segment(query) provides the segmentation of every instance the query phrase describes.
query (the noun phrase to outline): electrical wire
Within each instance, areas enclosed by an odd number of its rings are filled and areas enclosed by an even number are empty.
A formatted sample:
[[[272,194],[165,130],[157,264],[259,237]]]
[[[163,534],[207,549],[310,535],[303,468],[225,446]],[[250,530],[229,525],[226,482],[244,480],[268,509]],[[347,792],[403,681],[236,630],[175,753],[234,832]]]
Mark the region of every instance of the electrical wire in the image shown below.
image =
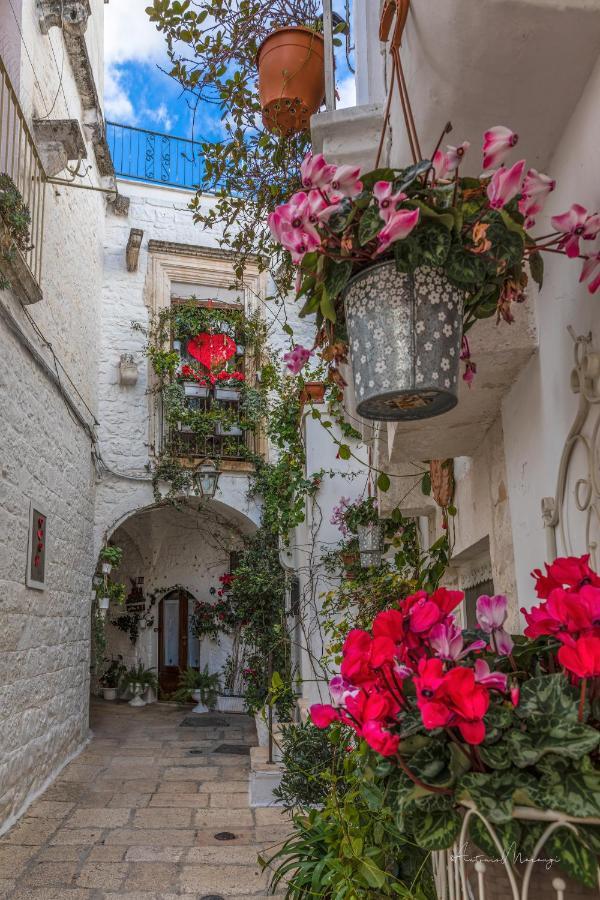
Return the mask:
[[[20,24],[11,0],[8,0],[22,43],[33,72],[34,79],[40,93],[44,107],[47,111],[48,108],[41,85],[39,80],[30,54],[22,32]],[[48,114],[46,111],[46,117]]]

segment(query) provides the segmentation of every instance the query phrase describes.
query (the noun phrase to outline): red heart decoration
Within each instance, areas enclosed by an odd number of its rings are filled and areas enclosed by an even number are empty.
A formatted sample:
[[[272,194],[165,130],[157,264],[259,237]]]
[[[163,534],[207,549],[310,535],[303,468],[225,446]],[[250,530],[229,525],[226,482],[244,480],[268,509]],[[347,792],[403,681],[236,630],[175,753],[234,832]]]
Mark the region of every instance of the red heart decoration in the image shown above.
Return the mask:
[[[188,342],[187,349],[188,354],[198,361],[209,370],[219,367],[229,360],[236,352],[236,343],[226,334],[218,334],[200,333],[193,338]]]

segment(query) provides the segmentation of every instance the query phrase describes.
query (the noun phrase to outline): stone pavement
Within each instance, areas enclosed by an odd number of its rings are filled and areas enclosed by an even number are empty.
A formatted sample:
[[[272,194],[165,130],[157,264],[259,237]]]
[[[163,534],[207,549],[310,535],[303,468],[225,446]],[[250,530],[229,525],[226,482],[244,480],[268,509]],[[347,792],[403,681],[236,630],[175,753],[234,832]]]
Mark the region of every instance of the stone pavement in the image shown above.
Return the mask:
[[[285,816],[276,808],[251,810],[248,805],[249,756],[214,751],[222,744],[256,744],[255,723],[246,716],[213,714],[211,727],[179,727],[184,717],[203,718],[169,705],[153,705],[135,710],[124,704],[93,701],[91,723],[94,738],[80,756],[70,763],[47,791],[6,835],[0,838],[0,897],[17,900],[156,900],[236,898],[268,897],[265,878],[256,862],[257,854],[275,847],[288,833]],[[234,833],[235,840],[218,840],[222,832]]]

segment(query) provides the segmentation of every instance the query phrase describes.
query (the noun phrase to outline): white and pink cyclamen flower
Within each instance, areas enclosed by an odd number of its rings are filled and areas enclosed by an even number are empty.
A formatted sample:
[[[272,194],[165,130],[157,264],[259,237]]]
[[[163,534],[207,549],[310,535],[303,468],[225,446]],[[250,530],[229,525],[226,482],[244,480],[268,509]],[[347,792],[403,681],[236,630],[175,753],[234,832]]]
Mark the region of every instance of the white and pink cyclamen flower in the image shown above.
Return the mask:
[[[379,215],[386,225],[398,210],[397,207],[402,201],[406,199],[407,195],[400,191],[393,193],[393,186],[391,182],[387,181],[378,181],[374,186],[373,193],[379,208]]]
[[[470,146],[469,142],[465,141],[460,146],[447,145],[446,151],[439,149],[435,152],[432,162],[436,179],[443,179],[457,170]]]
[[[568,257],[575,258],[580,255],[580,240],[594,240],[600,232],[600,214],[589,214],[587,210],[579,204],[573,204],[568,211],[551,219],[552,225],[563,237],[560,242],[559,247],[564,250]]]
[[[465,647],[462,631],[455,621],[440,623],[432,628],[430,635],[430,644],[437,656],[444,660],[458,661],[466,656],[473,651],[482,649],[487,646],[485,640],[477,640]]]
[[[420,214],[420,210],[401,209],[395,212],[388,220],[385,226],[377,235],[378,243],[378,247],[376,253],[378,255],[386,251],[393,242],[406,238],[416,226],[419,220]]]
[[[509,169],[499,168],[493,175],[487,188],[487,192],[489,203],[491,208],[497,210],[502,208],[521,192],[525,174],[525,160],[520,160]]]
[[[525,228],[532,228],[535,224],[535,217],[542,211],[549,194],[556,188],[556,181],[548,176],[533,169],[529,169],[525,177],[521,191],[522,195],[518,205],[519,210],[525,219]]]
[[[478,624],[481,630],[490,635],[491,648],[500,655],[508,656],[512,651],[514,643],[504,626],[508,613],[508,599],[503,595],[488,596],[484,594],[478,598],[476,605],[476,616]]]
[[[600,287],[600,251],[586,258],[584,262],[580,278],[580,283],[587,282],[589,293],[594,294]]]
[[[483,146],[483,167],[486,174],[490,170],[500,165],[506,158],[510,152],[518,142],[518,135],[510,129],[503,126],[495,126],[484,133]]]

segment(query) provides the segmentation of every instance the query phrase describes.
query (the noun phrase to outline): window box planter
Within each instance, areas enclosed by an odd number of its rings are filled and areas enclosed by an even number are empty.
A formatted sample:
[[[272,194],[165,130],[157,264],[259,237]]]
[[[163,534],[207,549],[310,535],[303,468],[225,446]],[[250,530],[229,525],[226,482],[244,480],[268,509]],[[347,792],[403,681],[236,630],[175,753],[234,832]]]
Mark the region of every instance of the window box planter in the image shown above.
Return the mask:
[[[243,436],[243,430],[238,426],[233,425],[228,427],[223,425],[222,423],[216,422],[216,434],[220,436]]]
[[[245,698],[241,695],[218,695],[216,706],[216,708],[219,712],[226,713],[245,713]]]
[[[240,396],[239,390],[232,388],[224,388],[216,387],[214,393],[215,399],[224,401],[233,402],[239,402]]]
[[[344,301],[358,413],[370,419],[394,421],[429,418],[448,411],[456,405],[462,336],[463,293],[449,282],[442,269],[420,267],[412,274],[397,272],[395,261],[386,261],[369,267],[351,279],[344,295]]]
[[[194,382],[187,381],[183,383],[184,391],[186,397],[202,398],[206,399],[209,395],[209,389]]]
[[[310,119],[323,103],[325,90],[324,47],[323,36],[306,27],[286,27],[277,30],[268,36],[258,49],[257,58],[259,95],[264,126],[270,131],[282,135],[289,135],[310,129]]]

